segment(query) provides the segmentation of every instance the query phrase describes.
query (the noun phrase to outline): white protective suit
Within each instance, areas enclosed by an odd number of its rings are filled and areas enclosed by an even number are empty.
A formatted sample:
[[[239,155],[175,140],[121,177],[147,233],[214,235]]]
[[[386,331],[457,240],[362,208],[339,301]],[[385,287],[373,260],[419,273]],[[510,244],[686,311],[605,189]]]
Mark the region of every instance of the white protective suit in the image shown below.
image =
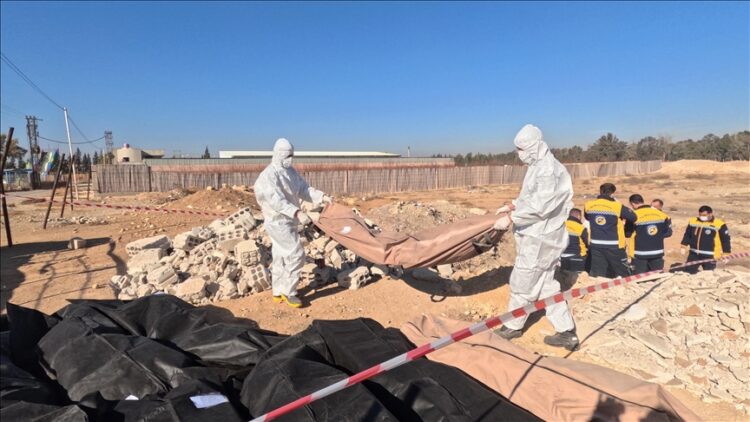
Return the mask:
[[[318,204],[322,202],[324,193],[309,186],[291,165],[294,148],[288,140],[281,138],[274,145],[272,162],[259,176],[254,185],[254,191],[264,217],[264,226],[272,242],[272,283],[273,295],[295,296],[301,268],[304,264],[304,251],[297,228],[299,222],[295,217],[302,200]]]
[[[560,291],[560,283],[553,278],[560,256],[568,245],[568,236],[565,224],[573,204],[572,199],[573,195],[572,180],[567,170],[553,155],[544,141],[541,130],[533,125],[526,125],[519,132],[514,140],[520,159],[529,166],[525,176],[519,197],[513,201],[516,209],[511,213],[514,237],[516,242],[517,256],[509,281],[511,292],[509,306],[511,310],[556,293]],[[546,308],[547,317],[558,333],[576,328],[566,302],[562,302]],[[507,328],[519,330],[523,328],[526,318],[519,318],[506,323]]]

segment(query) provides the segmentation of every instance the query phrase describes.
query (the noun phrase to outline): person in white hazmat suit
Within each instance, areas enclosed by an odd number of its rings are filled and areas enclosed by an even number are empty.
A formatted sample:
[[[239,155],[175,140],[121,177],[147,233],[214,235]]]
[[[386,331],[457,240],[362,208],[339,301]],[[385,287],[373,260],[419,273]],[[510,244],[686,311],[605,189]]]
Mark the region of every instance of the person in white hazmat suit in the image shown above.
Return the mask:
[[[281,138],[274,143],[272,162],[259,176],[254,185],[256,199],[260,206],[264,217],[264,227],[272,242],[272,284],[273,298],[275,302],[285,302],[290,306],[297,308],[302,306],[302,302],[297,296],[296,288],[300,281],[300,272],[304,264],[304,251],[297,228],[300,222],[304,227],[312,222],[311,218],[299,208],[302,200],[316,204],[333,202],[331,198],[319,190],[311,187],[306,182],[292,166],[294,151],[293,145],[287,139]]]
[[[494,225],[496,230],[507,230],[511,225],[516,244],[517,254],[509,282],[510,288],[509,310],[515,309],[560,292],[560,284],[554,277],[562,252],[567,248],[568,236],[565,223],[573,204],[572,180],[566,168],[553,156],[544,140],[540,129],[530,124],[523,127],[516,136],[514,141],[520,160],[528,166],[519,196],[509,204],[498,209],[497,214],[503,214]],[[556,330],[555,335],[545,337],[544,343],[574,351],[579,345],[574,322],[567,304],[563,301],[546,308],[546,316]],[[510,321],[495,332],[505,339],[521,337],[526,317]]]

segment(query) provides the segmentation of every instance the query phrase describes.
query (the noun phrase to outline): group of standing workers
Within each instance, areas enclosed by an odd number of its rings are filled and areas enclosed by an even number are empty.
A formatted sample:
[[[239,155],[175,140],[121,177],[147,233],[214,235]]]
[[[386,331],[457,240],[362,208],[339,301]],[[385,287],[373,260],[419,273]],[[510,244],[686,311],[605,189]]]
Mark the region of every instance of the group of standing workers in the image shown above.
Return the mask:
[[[569,240],[568,246],[561,256],[561,270],[573,272],[587,271],[593,277],[621,277],[664,269],[665,239],[673,235],[671,218],[663,211],[663,201],[655,198],[650,205],[646,205],[642,195],[634,194],[629,197],[630,209],[613,198],[616,188],[611,182],[600,185],[600,193],[597,198],[586,203],[583,211],[573,208],[566,224]],[[704,205],[699,208],[699,216],[690,219],[681,242],[681,255],[687,254],[687,263],[709,259],[720,260],[723,254],[731,253],[731,240],[726,223],[713,215],[711,206]],[[686,267],[684,271],[695,274],[701,265],[706,269],[715,269],[716,261]]]
[[[554,277],[559,264],[561,271],[576,274],[584,270],[594,277],[622,277],[664,268],[664,239],[672,235],[671,219],[662,210],[663,202],[657,199],[647,206],[639,193],[629,197],[631,209],[619,202],[613,196],[617,188],[611,182],[601,185],[598,197],[586,203],[583,210],[573,208],[573,192],[571,178],[564,166],[556,160],[544,141],[541,130],[533,125],[525,125],[513,139],[519,158],[529,166],[518,198],[497,210],[497,214],[502,214],[493,227],[498,230],[513,230],[517,253],[510,279],[509,311],[560,292],[560,283]],[[723,254],[732,252],[727,224],[714,216],[711,207],[703,205],[699,210],[699,217],[690,219],[681,243],[681,253],[685,256],[689,247],[688,263],[708,259],[719,260]],[[546,316],[555,329],[556,334],[543,338],[546,344],[575,351],[579,344],[574,322],[567,303],[561,302],[546,307]],[[508,340],[522,336],[526,317],[511,320],[494,333]],[[715,262],[702,263],[704,269],[715,269]],[[697,272],[697,265],[686,267],[687,272]]]

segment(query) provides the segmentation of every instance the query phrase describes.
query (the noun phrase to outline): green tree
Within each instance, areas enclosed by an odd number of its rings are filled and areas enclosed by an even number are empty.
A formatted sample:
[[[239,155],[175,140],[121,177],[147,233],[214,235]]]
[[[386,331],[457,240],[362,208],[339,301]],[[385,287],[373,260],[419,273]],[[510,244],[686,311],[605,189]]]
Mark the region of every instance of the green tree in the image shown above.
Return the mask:
[[[210,156],[210,152],[208,148],[208,146],[206,146],[205,150],[201,158],[206,159],[211,158]]]
[[[14,168],[16,161],[22,160],[27,151],[27,150],[19,146],[19,142],[17,138],[13,138],[10,144],[10,148],[8,153],[8,157],[6,161],[6,168]],[[0,156],[5,152],[6,143],[6,139],[8,137],[4,134],[0,134]]]
[[[602,136],[592,145],[588,148],[586,156],[586,161],[590,161],[594,162],[599,161],[605,162],[620,161],[627,159],[628,146],[627,142],[622,141],[613,134],[612,133],[608,133]]]

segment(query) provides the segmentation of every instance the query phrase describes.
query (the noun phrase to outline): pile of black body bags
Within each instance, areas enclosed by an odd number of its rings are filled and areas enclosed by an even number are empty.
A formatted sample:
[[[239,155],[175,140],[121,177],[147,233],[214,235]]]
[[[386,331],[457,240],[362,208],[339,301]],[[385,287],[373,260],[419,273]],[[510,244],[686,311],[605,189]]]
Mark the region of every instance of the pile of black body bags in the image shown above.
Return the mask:
[[[212,315],[209,309],[196,307],[170,295],[155,295],[131,301],[74,301],[51,317],[34,310],[8,304],[0,332],[0,421],[246,421],[413,348],[397,329],[385,329],[374,320],[316,321],[300,334],[284,336],[254,328],[250,321]],[[421,358],[283,416],[278,420],[297,421],[501,421],[537,421],[535,417],[455,368]]]

